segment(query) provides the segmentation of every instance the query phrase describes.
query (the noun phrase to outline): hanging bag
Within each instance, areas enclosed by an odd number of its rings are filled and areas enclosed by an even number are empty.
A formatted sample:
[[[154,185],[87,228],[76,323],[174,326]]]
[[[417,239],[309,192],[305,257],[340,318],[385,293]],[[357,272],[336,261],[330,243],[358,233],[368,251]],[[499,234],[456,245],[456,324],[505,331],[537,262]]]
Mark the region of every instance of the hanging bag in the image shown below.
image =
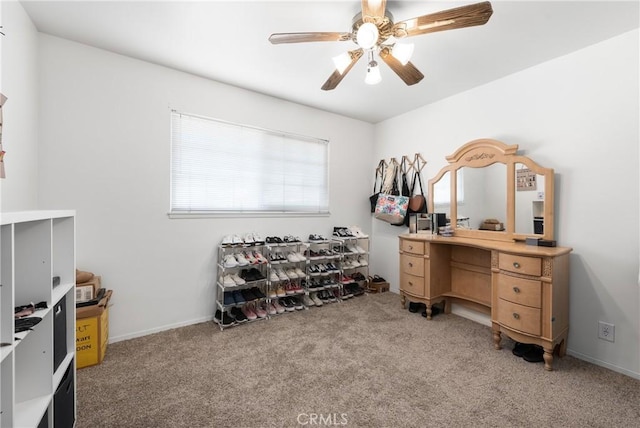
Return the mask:
[[[407,215],[403,224],[408,227],[411,214],[415,214],[426,213],[427,209],[426,198],[425,199],[421,178],[421,172],[419,166],[419,161],[420,160],[416,159],[417,165],[414,174],[412,186],[411,191],[411,195],[408,206]],[[415,190],[416,180],[420,187],[420,194],[416,195],[413,194]]]
[[[402,182],[402,186],[401,195],[411,197],[413,191],[409,189],[409,186],[407,178],[407,172],[406,159],[404,156],[401,165]]]
[[[388,171],[393,165],[394,175],[391,179],[391,189],[386,193],[383,186],[383,192],[379,195],[376,206],[374,217],[381,220],[389,223],[393,225],[402,225],[404,221],[407,212],[409,200],[409,196],[400,195],[398,188],[398,167],[397,162],[393,162],[387,170]]]
[[[384,160],[380,160],[378,167],[377,166],[374,181],[373,194],[369,197],[371,213],[374,213],[377,201],[379,195],[382,191],[384,175],[385,168],[385,164]],[[376,191],[376,187],[379,180],[379,189],[380,190]]]

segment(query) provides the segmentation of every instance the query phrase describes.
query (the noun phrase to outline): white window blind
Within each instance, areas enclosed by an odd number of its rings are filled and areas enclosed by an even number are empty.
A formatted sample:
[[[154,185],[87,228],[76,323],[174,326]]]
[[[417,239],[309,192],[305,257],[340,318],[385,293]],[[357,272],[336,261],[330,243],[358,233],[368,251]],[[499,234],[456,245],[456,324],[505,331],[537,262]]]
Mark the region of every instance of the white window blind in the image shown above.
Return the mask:
[[[172,157],[171,162],[171,213],[177,214],[236,213],[298,213],[317,214],[328,213],[328,141],[250,127],[172,111],[171,118]]]

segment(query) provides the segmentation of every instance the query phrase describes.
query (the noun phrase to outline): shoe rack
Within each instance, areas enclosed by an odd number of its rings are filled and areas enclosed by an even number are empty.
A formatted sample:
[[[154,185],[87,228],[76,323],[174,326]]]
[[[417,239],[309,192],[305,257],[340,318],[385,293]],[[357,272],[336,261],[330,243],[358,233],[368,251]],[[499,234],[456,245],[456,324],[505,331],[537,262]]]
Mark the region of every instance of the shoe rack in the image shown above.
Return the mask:
[[[308,241],[307,257],[309,261],[307,268],[307,274],[309,278],[306,285],[306,292],[315,303],[318,299],[324,304],[339,302],[342,294],[341,290],[342,286],[341,281],[342,272],[340,268],[341,251],[336,251],[336,248],[341,246],[341,243],[332,239],[327,239],[320,235],[315,235],[315,239]]]
[[[367,279],[369,275],[369,260],[370,242],[368,237],[340,236],[333,239],[341,244],[336,247],[336,251],[340,251],[340,265],[342,273],[341,282],[343,286],[341,290],[343,300],[359,294],[367,288]]]
[[[308,309],[309,305],[305,295],[305,287],[308,281],[307,269],[308,261],[306,256],[307,244],[296,237],[289,236],[284,240],[276,238],[269,239],[266,248],[269,261],[268,268],[268,281],[269,285],[268,294],[269,300],[267,304],[271,311],[271,315],[278,315],[299,310]]]
[[[219,244],[218,251],[218,275],[216,285],[216,312],[213,320],[219,325],[221,330],[247,322],[263,320],[269,318],[264,307],[267,301],[268,281],[268,260],[265,254],[265,246],[262,242],[247,244],[239,242]]]
[[[73,427],[76,417],[75,382],[76,367],[75,362],[75,211],[29,211],[2,213],[0,236],[1,245],[0,260],[0,343],[0,376],[2,380],[0,394],[0,426],[5,427]],[[23,318],[41,319],[30,330],[15,332],[15,308],[32,304],[39,309]]]

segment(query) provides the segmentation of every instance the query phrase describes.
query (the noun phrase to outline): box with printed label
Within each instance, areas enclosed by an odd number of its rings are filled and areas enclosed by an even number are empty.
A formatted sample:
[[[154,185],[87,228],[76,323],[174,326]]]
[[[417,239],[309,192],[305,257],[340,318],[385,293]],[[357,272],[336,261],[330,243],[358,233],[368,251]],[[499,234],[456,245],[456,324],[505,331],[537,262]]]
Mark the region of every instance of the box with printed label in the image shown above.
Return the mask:
[[[113,290],[108,290],[103,298],[98,304],[79,308],[76,309],[76,360],[77,368],[85,367],[99,364],[103,361],[106,351],[108,340],[108,304]]]
[[[101,287],[101,276],[95,276],[92,280],[80,284],[76,284],[76,302],[85,302],[94,299],[98,292]]]

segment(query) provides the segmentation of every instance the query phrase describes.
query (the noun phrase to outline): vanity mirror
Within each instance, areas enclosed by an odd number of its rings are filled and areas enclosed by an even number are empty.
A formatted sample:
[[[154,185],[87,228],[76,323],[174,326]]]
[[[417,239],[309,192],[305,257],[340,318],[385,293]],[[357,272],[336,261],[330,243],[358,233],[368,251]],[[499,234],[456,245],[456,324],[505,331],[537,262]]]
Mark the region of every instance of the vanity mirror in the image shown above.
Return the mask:
[[[455,219],[450,224],[456,236],[508,241],[520,241],[530,237],[536,237],[552,240],[554,233],[553,207],[554,203],[554,170],[542,167],[528,157],[517,154],[518,145],[507,145],[499,141],[490,139],[478,139],[465,144],[445,159],[450,163],[429,181],[429,212],[446,213],[448,219]]]

